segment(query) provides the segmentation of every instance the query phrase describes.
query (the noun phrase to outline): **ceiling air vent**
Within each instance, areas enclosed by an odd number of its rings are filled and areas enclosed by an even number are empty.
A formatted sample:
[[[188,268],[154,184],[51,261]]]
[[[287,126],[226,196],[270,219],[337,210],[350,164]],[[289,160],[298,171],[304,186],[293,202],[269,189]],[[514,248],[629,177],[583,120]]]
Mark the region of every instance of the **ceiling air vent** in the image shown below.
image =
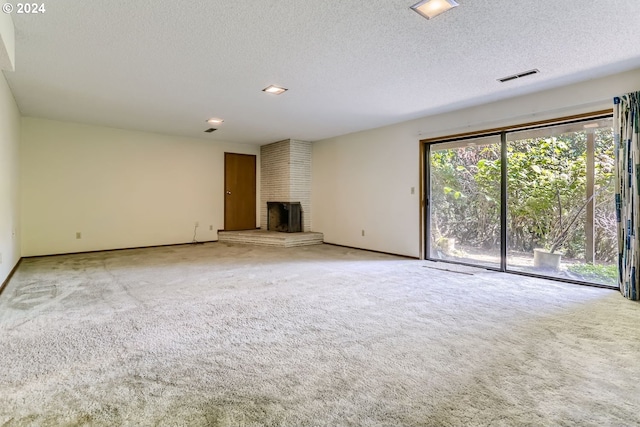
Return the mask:
[[[217,130],[216,128],[210,128],[206,130],[203,132],[210,133],[211,133]]]
[[[498,81],[503,82],[505,82],[528,76],[539,73],[539,69],[533,69],[520,73],[501,78],[498,79]]]

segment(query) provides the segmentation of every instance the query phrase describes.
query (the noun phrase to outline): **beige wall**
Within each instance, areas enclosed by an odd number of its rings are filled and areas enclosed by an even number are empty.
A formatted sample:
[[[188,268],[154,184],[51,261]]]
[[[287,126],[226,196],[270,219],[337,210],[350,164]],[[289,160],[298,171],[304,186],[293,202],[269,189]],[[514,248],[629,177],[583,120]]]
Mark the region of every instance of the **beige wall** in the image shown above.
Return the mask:
[[[12,94],[3,75],[0,72],[0,259],[0,284],[7,278],[10,272],[19,260],[21,255],[20,236],[19,163],[20,115]]]
[[[221,143],[23,117],[20,130],[19,114],[5,80],[0,80],[0,225],[1,278],[5,277],[20,255],[20,240],[23,256],[189,242],[192,238],[194,221],[199,221],[197,240],[216,240],[216,229],[223,229],[223,171],[225,151],[260,155],[258,146]],[[419,139],[610,108],[613,95],[640,89],[640,69],[617,75],[485,105],[316,142],[312,146],[312,192],[313,230],[323,232],[327,242],[412,256],[419,256]],[[20,190],[18,194],[18,139],[20,139]],[[82,239],[76,239],[76,232],[82,232]]]
[[[313,143],[312,191],[313,231],[323,232],[326,242],[417,257],[420,252],[419,140],[428,138],[589,112],[612,107],[612,96],[640,89],[640,69],[613,76],[457,111],[320,141]],[[415,194],[411,194],[411,188],[415,188]]]
[[[199,222],[196,239],[202,241],[217,240],[217,230],[224,227],[224,152],[230,152],[259,155],[259,146],[218,143],[209,141],[32,118],[22,118],[21,158],[22,254],[27,256],[191,242],[195,223]],[[76,239],[76,232],[82,232],[82,239]]]

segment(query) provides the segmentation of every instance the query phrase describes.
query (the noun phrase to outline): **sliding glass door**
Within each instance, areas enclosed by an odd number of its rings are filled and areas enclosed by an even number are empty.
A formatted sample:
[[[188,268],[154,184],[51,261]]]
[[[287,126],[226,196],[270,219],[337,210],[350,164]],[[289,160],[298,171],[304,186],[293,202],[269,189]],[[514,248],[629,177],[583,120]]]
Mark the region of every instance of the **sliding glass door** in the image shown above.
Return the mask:
[[[496,135],[433,145],[430,150],[429,177],[431,186],[429,210],[430,218],[430,258],[477,265],[496,268],[500,267],[501,206],[500,189],[500,167],[501,151],[500,136]]]
[[[568,281],[610,286],[617,286],[617,248],[614,185],[614,148],[611,118],[607,116],[497,133],[493,135],[430,143],[427,149],[427,259],[469,264],[524,274],[556,278]]]
[[[507,205],[508,243],[507,269],[554,277],[614,286],[617,282],[616,258],[617,248],[613,174],[614,170],[614,149],[611,119],[602,119],[507,133],[508,168]]]

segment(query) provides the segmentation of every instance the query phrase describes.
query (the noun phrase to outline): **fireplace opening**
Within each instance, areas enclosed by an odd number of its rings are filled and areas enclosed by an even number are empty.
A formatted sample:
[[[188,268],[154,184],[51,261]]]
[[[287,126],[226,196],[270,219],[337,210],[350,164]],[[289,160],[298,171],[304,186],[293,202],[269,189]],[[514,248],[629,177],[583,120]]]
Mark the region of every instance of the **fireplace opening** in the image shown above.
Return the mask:
[[[270,231],[289,232],[289,233],[302,231],[302,211],[300,202],[267,202],[267,229]]]

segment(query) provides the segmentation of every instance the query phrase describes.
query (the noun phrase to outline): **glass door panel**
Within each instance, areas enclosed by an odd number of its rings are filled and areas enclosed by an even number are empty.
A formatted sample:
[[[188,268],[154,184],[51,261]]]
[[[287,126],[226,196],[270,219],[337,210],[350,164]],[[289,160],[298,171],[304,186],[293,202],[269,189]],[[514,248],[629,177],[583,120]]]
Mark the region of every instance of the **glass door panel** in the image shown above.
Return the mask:
[[[507,269],[554,277],[615,286],[617,249],[614,194],[613,136],[611,119],[600,119],[507,133],[507,201]]]
[[[501,172],[501,151],[500,136],[476,138],[430,145],[429,166],[430,198],[429,209],[429,258],[463,263],[495,268],[500,268],[501,202],[500,192]]]

